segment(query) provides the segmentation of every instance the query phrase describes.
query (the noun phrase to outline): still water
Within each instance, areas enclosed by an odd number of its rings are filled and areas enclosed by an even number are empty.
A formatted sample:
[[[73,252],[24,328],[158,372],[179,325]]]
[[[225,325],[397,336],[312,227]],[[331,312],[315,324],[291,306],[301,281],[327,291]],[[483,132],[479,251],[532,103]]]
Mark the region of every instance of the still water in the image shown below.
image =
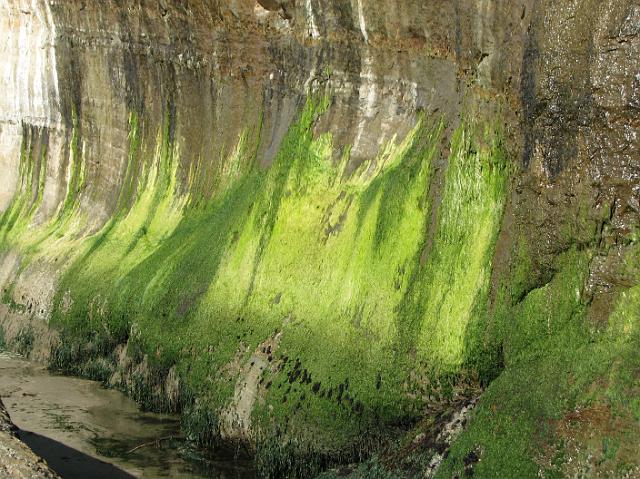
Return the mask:
[[[141,412],[135,403],[120,392],[106,389],[96,382],[53,374],[42,367],[12,354],[0,351],[0,395],[14,423],[20,430],[20,438],[26,443],[65,479],[86,478],[124,479],[135,478],[193,478],[242,479],[256,477],[251,461],[235,459],[233,453],[228,451],[206,456],[193,449],[181,437],[178,418],[174,416]]]

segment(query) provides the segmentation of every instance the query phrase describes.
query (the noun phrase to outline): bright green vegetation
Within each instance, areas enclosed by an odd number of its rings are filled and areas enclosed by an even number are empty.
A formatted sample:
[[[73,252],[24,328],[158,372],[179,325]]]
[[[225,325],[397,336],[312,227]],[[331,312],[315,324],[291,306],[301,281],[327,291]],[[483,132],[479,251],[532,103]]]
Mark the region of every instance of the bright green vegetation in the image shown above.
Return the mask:
[[[406,138],[390,140],[377,154],[348,175],[349,149],[339,156],[330,134],[314,134],[315,121],[329,108],[329,100],[308,101],[283,141],[274,163],[267,170],[258,166],[255,143],[247,132],[240,135],[237,146],[204,170],[191,167],[186,185],[181,184],[179,146],[170,133],[173,119],[167,115],[155,139],[144,137],[143,118],[132,112],[129,119],[129,153],[115,213],[101,231],[88,237],[81,235],[86,220],[77,206],[83,179],[80,132],[76,121],[70,139],[68,195],[52,221],[34,228],[22,194],[35,189],[26,183],[2,222],[3,246],[17,248],[32,259],[62,255],[68,264],[58,288],[51,324],[61,331],[62,343],[53,356],[56,366],[106,381],[114,370],[116,345],[127,343],[129,356],[138,363],[146,356],[148,376],[135,375],[128,391],[147,406],[169,409],[183,406],[187,432],[206,444],[214,438],[218,424],[217,413],[232,399],[240,371],[264,342],[272,338],[271,366],[263,373],[253,418],[264,473],[276,476],[300,466],[291,458],[309,449],[352,457],[375,441],[380,429],[418,418],[432,385],[450,384],[465,374],[482,375],[493,357],[483,342],[493,250],[502,217],[508,175],[497,130],[462,123],[451,137],[447,170],[437,209],[432,209],[433,162],[442,147],[444,126],[432,118],[421,118]],[[165,402],[152,389],[174,366],[181,380],[181,404]],[[33,155],[25,153],[24,181],[34,176]],[[15,227],[14,215],[24,223]]]
[[[467,361],[478,362],[480,330],[484,323],[493,249],[502,215],[503,201],[506,194],[506,182],[505,159],[495,136],[485,131],[483,139],[488,143],[481,146],[473,144],[469,130],[460,127],[454,134],[441,205],[438,211],[437,228],[425,266],[416,272],[417,278],[410,288],[400,310],[408,324],[404,344],[414,341],[419,352],[441,370],[455,371]],[[420,325],[411,324],[414,320],[420,321]]]
[[[24,126],[23,131],[19,168],[19,182],[15,196],[9,207],[3,212],[0,223],[0,237],[5,244],[10,234],[16,231],[22,232],[28,225],[41,203],[44,187],[46,168],[46,143],[40,144],[38,140],[37,129]]]
[[[518,238],[509,272],[497,279],[489,302],[494,251],[506,197],[508,175],[498,127],[461,123],[446,140],[442,122],[423,116],[405,138],[394,138],[354,170],[349,148],[335,144],[330,134],[316,132],[317,121],[330,106],[328,98],[307,101],[289,130],[272,165],[263,169],[257,156],[260,131],[244,130],[231,150],[185,167],[175,132],[177,119],[166,113],[161,125],[145,125],[144,114],[129,113],[129,148],[109,222],[92,235],[81,123],[74,115],[62,163],[65,194],[49,219],[42,212],[47,194],[48,137],[46,130],[25,127],[20,162],[20,182],[15,198],[0,219],[0,249],[20,252],[24,269],[37,262],[56,263],[63,271],[55,296],[51,322],[63,340],[52,356],[55,367],[105,381],[122,372],[119,385],[147,407],[183,411],[185,432],[204,445],[212,445],[223,426],[224,414],[256,357],[268,364],[254,387],[258,394],[251,417],[261,472],[270,477],[305,476],[334,460],[352,461],[368,454],[384,437],[396,434],[400,450],[407,445],[401,430],[422,431],[438,421],[415,423],[433,403],[444,403],[467,380],[488,385],[467,429],[456,442],[439,472],[440,477],[463,476],[471,460],[476,477],[579,477],[599,474],[622,478],[640,459],[635,446],[640,433],[640,356],[639,341],[640,287],[617,292],[609,321],[597,323],[589,317],[592,299],[585,290],[591,261],[602,252],[587,206],[565,228],[577,245],[556,258],[546,284],[532,284],[534,267],[526,237]],[[626,242],[629,284],[637,284],[640,273],[636,232]],[[362,465],[354,475],[391,477],[382,458]],[[35,339],[28,328],[10,342],[11,347],[27,353]],[[1,300],[14,312],[29,313],[7,284]],[[180,396],[171,397],[162,389],[170,370],[179,376]],[[447,167],[437,185],[433,166],[446,149]],[[422,470],[432,457],[416,454],[411,458]],[[126,344],[128,364],[116,350]]]
[[[637,438],[640,433],[639,381],[640,361],[638,321],[640,310],[640,290],[637,286],[619,294],[614,310],[606,325],[593,324],[586,317],[588,302],[583,290],[593,250],[571,250],[559,258],[557,272],[549,283],[528,293],[522,301],[505,300],[496,319],[504,347],[506,369],[487,389],[468,429],[455,444],[447,461],[439,472],[439,477],[449,477],[464,470],[464,459],[472,450],[482,459],[473,468],[477,477],[540,477],[589,477],[598,473],[608,477],[623,477],[638,463]],[[515,271],[503,296],[515,298],[520,294],[518,277],[524,271]],[[522,249],[521,264],[529,263]],[[638,252],[636,247],[630,263]]]
[[[66,150],[67,157],[62,160],[63,173],[66,183],[65,195],[52,217],[46,219],[40,210],[43,205],[43,198],[46,189],[55,187],[46,183],[49,134],[48,129],[24,125],[23,130],[19,171],[19,182],[13,200],[0,218],[0,251],[15,247],[23,256],[22,269],[35,259],[58,260],[58,256],[71,256],[77,253],[77,249],[88,242],[80,235],[86,222],[86,215],[80,211],[79,196],[84,186],[84,165],[78,119],[74,113]]]

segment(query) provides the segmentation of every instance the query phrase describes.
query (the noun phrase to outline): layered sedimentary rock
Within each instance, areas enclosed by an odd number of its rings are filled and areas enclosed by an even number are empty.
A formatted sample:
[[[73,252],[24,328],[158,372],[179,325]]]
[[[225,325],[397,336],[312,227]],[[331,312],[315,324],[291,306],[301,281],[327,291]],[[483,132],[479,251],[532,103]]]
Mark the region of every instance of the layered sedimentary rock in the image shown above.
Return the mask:
[[[638,433],[633,394],[635,328],[638,183],[638,7],[631,1],[588,2],[504,1],[191,1],[87,2],[11,0],[1,6],[3,96],[0,100],[1,247],[2,327],[9,344],[68,371],[87,375],[125,389],[148,407],[183,411],[187,433],[204,444],[233,439],[257,449],[265,474],[281,474],[365,455],[383,440],[489,385],[475,416],[442,467],[442,475],[467,468],[470,451],[478,458],[477,472],[497,475],[632,467],[638,463],[620,438]],[[602,424],[597,440],[586,438],[584,430],[595,415]],[[554,461],[560,449],[577,460]]]

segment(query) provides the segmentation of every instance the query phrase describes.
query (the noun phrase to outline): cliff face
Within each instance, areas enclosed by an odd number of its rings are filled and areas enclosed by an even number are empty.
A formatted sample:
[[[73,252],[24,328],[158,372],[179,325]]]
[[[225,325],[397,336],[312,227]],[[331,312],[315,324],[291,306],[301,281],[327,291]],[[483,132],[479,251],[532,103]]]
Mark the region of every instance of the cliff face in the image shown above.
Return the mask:
[[[301,3],[280,8],[265,2],[270,11],[253,2],[200,2],[160,5],[152,2],[123,7],[113,1],[95,5],[27,1],[9,3],[3,7],[4,55],[3,76],[7,91],[2,104],[3,123],[15,125],[4,129],[6,153],[2,161],[18,161],[22,122],[48,130],[51,151],[68,143],[75,120],[87,163],[85,173],[95,215],[91,225],[93,231],[101,227],[114,210],[114,195],[123,182],[128,145],[128,118],[132,111],[144,115],[145,131],[152,139],[169,114],[172,138],[186,145],[180,153],[181,168],[186,169],[204,155],[213,162],[236,145],[238,136],[249,126],[260,128],[258,155],[263,166],[271,163],[288,127],[301,108],[309,91],[331,90],[332,102],[331,115],[318,128],[332,133],[337,145],[350,145],[353,165],[375,156],[383,143],[395,135],[401,138],[415,125],[417,110],[436,111],[454,126],[463,101],[475,90],[500,90],[519,76],[524,21],[519,15],[527,9],[519,4],[495,3],[470,8],[440,1],[429,5],[334,2],[327,5]],[[18,179],[14,174],[2,196],[6,208]],[[60,191],[47,202],[53,205],[65,194]],[[17,164],[5,170],[17,171]]]
[[[442,467],[443,475],[467,467],[470,450],[483,459],[476,467],[488,475],[580,468],[624,468],[639,463],[623,445],[603,451],[604,437],[616,444],[638,424],[629,418],[623,429],[613,417],[635,418],[632,379],[637,372],[635,310],[637,304],[638,140],[640,9],[633,1],[410,1],[318,0],[81,2],[11,0],[0,6],[1,72],[6,93],[0,99],[0,191],[3,300],[1,322],[7,342],[59,367],[122,387],[147,406],[184,411],[186,431],[206,445],[223,437],[257,446],[265,471],[277,475],[292,456],[308,456],[306,466],[344,458],[374,447],[382,437],[489,385],[476,415]],[[603,425],[596,441],[582,436],[594,414]],[[578,460],[552,461],[559,449]]]

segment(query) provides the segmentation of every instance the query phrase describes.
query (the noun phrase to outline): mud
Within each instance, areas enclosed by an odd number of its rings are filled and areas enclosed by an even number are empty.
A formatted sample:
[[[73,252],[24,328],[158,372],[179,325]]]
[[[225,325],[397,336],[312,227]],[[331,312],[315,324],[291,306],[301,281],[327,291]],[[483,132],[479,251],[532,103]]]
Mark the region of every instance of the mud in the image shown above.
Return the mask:
[[[154,478],[171,477],[190,479],[211,477],[221,479],[251,478],[255,476],[251,462],[244,460],[236,460],[229,451],[205,457],[190,448],[181,436],[179,420],[174,416],[141,412],[135,403],[117,391],[105,389],[95,382],[53,374],[41,366],[5,352],[0,352],[0,395],[13,422],[18,429],[15,434],[63,478]]]

